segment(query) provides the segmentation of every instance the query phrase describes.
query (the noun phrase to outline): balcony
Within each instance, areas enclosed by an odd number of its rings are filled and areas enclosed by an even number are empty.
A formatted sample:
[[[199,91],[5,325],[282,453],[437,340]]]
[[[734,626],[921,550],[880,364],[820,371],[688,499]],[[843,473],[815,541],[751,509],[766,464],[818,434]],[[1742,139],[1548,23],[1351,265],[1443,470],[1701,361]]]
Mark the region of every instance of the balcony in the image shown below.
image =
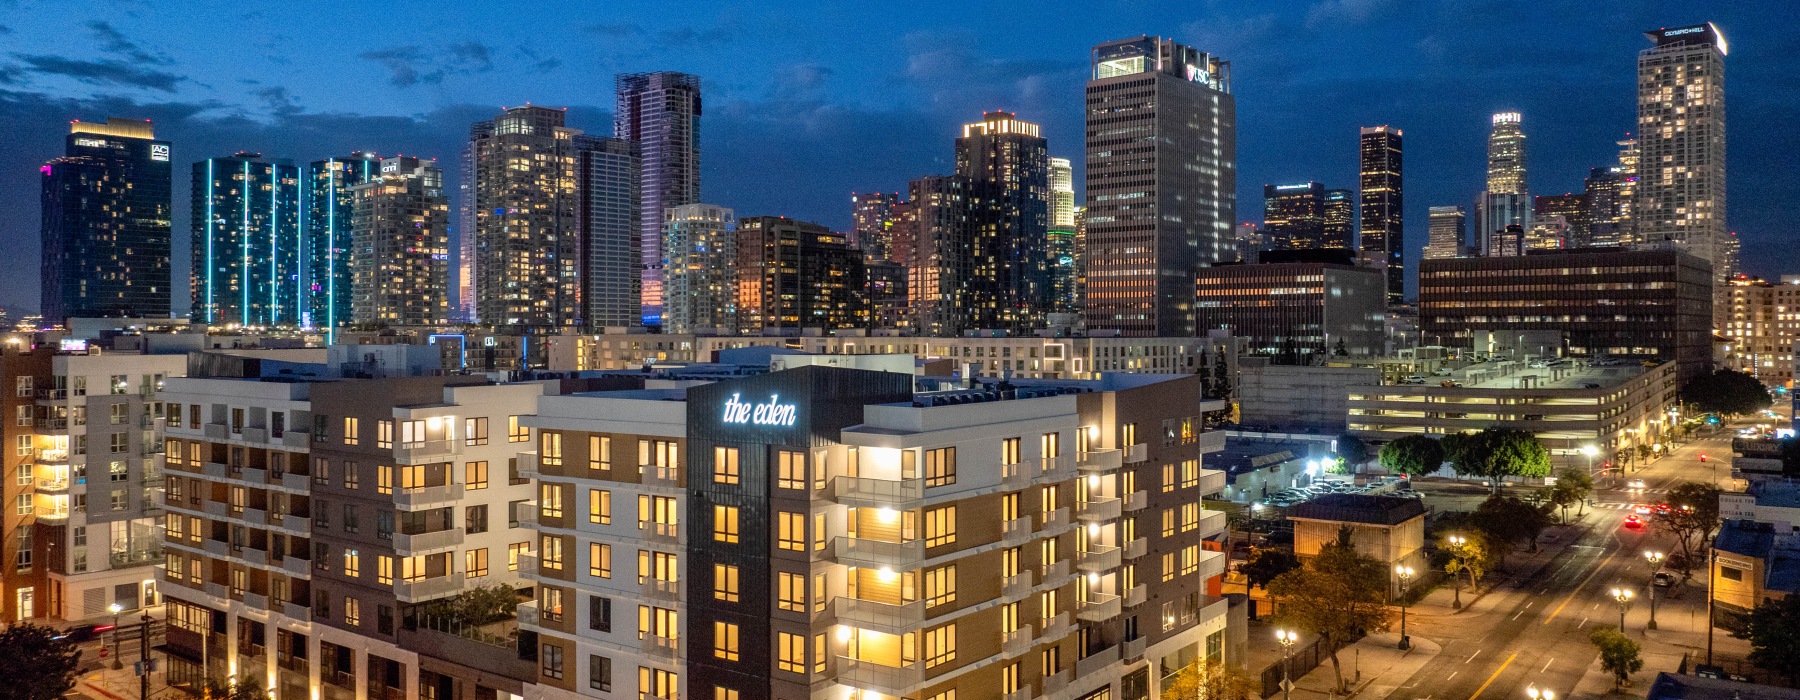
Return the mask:
[[[1123,462],[1123,451],[1116,449],[1091,450],[1081,455],[1077,463],[1078,470],[1085,472],[1104,472],[1119,469]]]
[[[640,647],[644,654],[648,656],[670,660],[678,659],[680,652],[679,639],[675,637],[663,637],[651,634],[641,634]]]
[[[1123,598],[1123,604],[1127,607],[1132,607],[1144,604],[1147,599],[1147,588],[1145,584],[1140,584],[1127,590]]]
[[[1046,641],[1059,639],[1069,634],[1072,628],[1071,614],[1066,611],[1046,620],[1041,621],[1038,637]]]
[[[281,442],[284,447],[297,449],[304,449],[309,447],[311,443],[311,437],[310,432],[302,430],[297,430],[290,428],[281,436]]]
[[[1054,525],[1067,525],[1070,521],[1070,510],[1067,506],[1051,511],[1042,512],[1043,524],[1044,528],[1048,528]]]
[[[268,442],[268,429],[260,427],[247,427],[242,430],[241,436],[243,440],[247,442],[259,444]]]
[[[677,523],[667,523],[647,521],[640,523],[640,534],[646,541],[667,544],[679,544],[681,533],[681,526]]]
[[[892,542],[844,537],[834,539],[834,553],[839,561],[847,565],[877,567],[886,566],[898,570],[915,568],[925,557],[925,540],[914,540],[903,542]]]
[[[1117,595],[1104,593],[1090,592],[1086,601],[1081,602],[1078,606],[1077,617],[1082,620],[1092,622],[1099,622],[1119,617],[1122,612],[1122,598]]]
[[[1045,569],[1039,584],[1048,583],[1057,586],[1065,585],[1072,574],[1070,561],[1066,559],[1055,562]]]
[[[1127,464],[1141,463],[1147,460],[1147,445],[1142,443],[1130,445],[1124,447],[1123,462]]]
[[[404,465],[446,461],[460,453],[461,440],[440,439],[411,442],[399,442],[395,444],[394,453],[396,463]]]
[[[1123,509],[1127,512],[1133,512],[1140,511],[1148,507],[1148,492],[1141,490],[1128,494],[1123,500]]]
[[[925,489],[923,479],[888,480],[859,477],[840,476],[833,480],[834,497],[842,504],[855,507],[885,507],[898,506],[923,499]]]
[[[463,577],[454,571],[442,576],[411,581],[403,581],[395,583],[395,593],[400,602],[415,603],[456,594],[462,590]]]
[[[1005,543],[1014,545],[1022,543],[1031,539],[1033,534],[1033,528],[1029,517],[1021,517],[1003,522],[1003,528],[1002,539]]]
[[[1009,489],[1021,488],[1031,485],[1034,475],[1024,462],[1002,465],[1002,485]]]
[[[540,620],[539,611],[536,601],[530,601],[519,604],[516,610],[516,617],[519,624],[522,629],[536,627],[540,626]]]
[[[851,623],[858,627],[893,634],[900,634],[917,630],[925,619],[925,601],[916,601],[898,605],[839,596],[833,598],[834,613],[840,623]]]
[[[889,666],[875,662],[840,656],[838,660],[838,677],[841,682],[860,687],[878,689],[887,695],[900,696],[910,695],[924,682],[923,663],[915,662],[898,666]]]
[[[393,545],[397,553],[407,556],[430,553],[435,551],[457,547],[463,543],[466,534],[462,528],[453,528],[446,530],[415,534],[393,533]]]
[[[61,492],[69,490],[70,482],[67,470],[60,469],[53,473],[45,473],[50,470],[39,470],[34,477],[34,484],[37,491],[42,492]]]
[[[1202,431],[1198,436],[1197,442],[1201,454],[1220,451],[1225,448],[1226,440],[1225,431],[1219,430]]]
[[[249,467],[245,467],[240,470],[239,478],[252,484],[264,484],[268,483],[268,472],[265,468]]]
[[[36,395],[38,399],[55,400],[62,400],[68,398],[68,390],[65,388],[45,388],[37,390]]]
[[[1061,481],[1073,476],[1075,469],[1075,455],[1071,453],[1065,453],[1050,457],[1045,457],[1040,460],[1039,473],[1033,477],[1053,481]]]
[[[1019,656],[1029,651],[1033,647],[1031,629],[1027,626],[1023,626],[1009,633],[1003,633],[1002,640],[1002,654],[1011,657]]]
[[[1147,537],[1141,537],[1127,542],[1123,549],[1123,556],[1127,559],[1135,559],[1143,557],[1147,552]]]
[[[41,464],[63,464],[69,462],[69,450],[66,448],[38,448],[33,451],[34,460]]]
[[[269,606],[268,599],[266,595],[248,591],[240,592],[239,599],[249,608],[255,610],[268,610]]]
[[[1122,562],[1122,551],[1119,547],[1090,544],[1087,551],[1077,553],[1077,566],[1081,571],[1098,573],[1118,568]]]
[[[522,552],[517,555],[517,564],[518,574],[523,578],[534,578],[539,575],[541,566],[541,558],[536,552]]]
[[[1025,687],[1011,693],[1004,694],[1001,700],[1031,700],[1034,696],[1031,688]]]
[[[311,478],[305,474],[283,473],[280,478],[279,484],[283,489],[297,491],[308,491],[311,487]]]
[[[1226,526],[1226,512],[1217,510],[1202,510],[1198,529],[1201,538],[1207,538],[1222,533]]]
[[[1090,500],[1079,504],[1079,510],[1076,517],[1084,521],[1102,521],[1118,519],[1122,513],[1122,501],[1117,498],[1104,498],[1096,500]]]
[[[1119,646],[1115,645],[1101,650],[1079,660],[1075,668],[1075,677],[1093,677],[1101,675],[1106,668],[1120,660],[1121,655]]]
[[[1201,469],[1200,474],[1199,490],[1201,494],[1206,495],[1216,494],[1225,488],[1227,480],[1226,471],[1210,469]]]
[[[1073,677],[1073,668],[1064,668],[1056,673],[1043,677],[1043,696],[1047,697],[1067,689]]]
[[[222,540],[209,539],[203,540],[203,550],[209,555],[216,558],[229,558],[232,554],[232,549],[230,543]]]
[[[667,488],[680,488],[679,468],[674,466],[648,465],[640,465],[640,473],[641,483],[647,486]]]
[[[1022,571],[1017,574],[1003,579],[1002,592],[1002,597],[1011,600],[1021,599],[1029,594],[1034,585],[1032,571]]]
[[[1147,643],[1147,638],[1140,637],[1126,642],[1122,646],[1122,659],[1128,663],[1132,663],[1142,659],[1144,656]]]
[[[310,576],[310,562],[306,559],[283,555],[280,560],[280,566],[283,571],[292,576]]]
[[[516,458],[517,471],[519,478],[536,480],[542,477],[540,466],[539,453],[535,451],[519,453]]]
[[[447,482],[447,484],[398,489],[393,494],[395,506],[402,510],[412,510],[451,505],[461,499],[464,489],[461,484]]]
[[[678,600],[683,586],[680,581],[667,580],[646,576],[640,584],[641,594],[647,598],[670,600]]]
[[[303,604],[286,601],[281,601],[279,605],[281,614],[291,619],[301,621],[311,621],[311,608]]]
[[[224,440],[228,439],[229,433],[228,426],[224,423],[218,422],[204,424],[203,430],[205,437],[211,440]]]

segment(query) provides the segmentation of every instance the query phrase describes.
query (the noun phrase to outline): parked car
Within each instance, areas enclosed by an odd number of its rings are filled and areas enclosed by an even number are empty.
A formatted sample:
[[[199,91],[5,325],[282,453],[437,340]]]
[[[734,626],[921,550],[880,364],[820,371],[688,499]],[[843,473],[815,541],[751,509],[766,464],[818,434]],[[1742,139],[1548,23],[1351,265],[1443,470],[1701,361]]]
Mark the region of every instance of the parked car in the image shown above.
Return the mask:
[[[1653,585],[1659,588],[1668,588],[1674,586],[1678,579],[1674,574],[1664,571],[1659,571],[1653,575]]]

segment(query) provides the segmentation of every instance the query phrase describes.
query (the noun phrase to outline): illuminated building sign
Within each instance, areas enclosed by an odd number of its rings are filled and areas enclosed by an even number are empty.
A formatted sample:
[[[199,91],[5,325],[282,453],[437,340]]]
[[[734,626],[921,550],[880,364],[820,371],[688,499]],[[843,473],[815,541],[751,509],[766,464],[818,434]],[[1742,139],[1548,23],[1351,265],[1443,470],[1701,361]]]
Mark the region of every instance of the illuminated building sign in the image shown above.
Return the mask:
[[[150,159],[157,161],[168,161],[170,158],[170,153],[169,146],[164,144],[152,144],[150,148]]]
[[[1703,26],[1690,27],[1675,29],[1664,32],[1663,36],[1670,37],[1688,34],[1704,32],[1706,28]]]
[[[102,139],[80,138],[75,138],[74,145],[82,147],[88,147],[103,148],[109,146],[108,142]]]
[[[779,403],[777,394],[771,394],[768,402],[759,404],[739,402],[740,393],[734,393],[724,404],[722,417],[723,423],[737,425],[794,426],[798,409],[791,403]]]

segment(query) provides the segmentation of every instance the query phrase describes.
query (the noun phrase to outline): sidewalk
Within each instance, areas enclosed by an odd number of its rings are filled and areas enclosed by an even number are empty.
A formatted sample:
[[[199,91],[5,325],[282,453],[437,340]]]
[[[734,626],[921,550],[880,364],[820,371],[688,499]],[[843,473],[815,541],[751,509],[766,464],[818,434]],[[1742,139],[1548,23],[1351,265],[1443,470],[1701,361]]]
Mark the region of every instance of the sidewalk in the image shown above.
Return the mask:
[[[1398,649],[1399,634],[1395,632],[1370,634],[1355,644],[1340,650],[1338,655],[1346,684],[1352,690],[1349,696],[1369,700],[1382,700],[1399,688],[1399,684],[1416,673],[1440,653],[1438,643],[1415,635],[1411,636],[1412,647],[1404,651]],[[1293,695],[1303,698],[1330,697],[1335,675],[1330,661],[1326,658],[1313,670],[1295,681]]]

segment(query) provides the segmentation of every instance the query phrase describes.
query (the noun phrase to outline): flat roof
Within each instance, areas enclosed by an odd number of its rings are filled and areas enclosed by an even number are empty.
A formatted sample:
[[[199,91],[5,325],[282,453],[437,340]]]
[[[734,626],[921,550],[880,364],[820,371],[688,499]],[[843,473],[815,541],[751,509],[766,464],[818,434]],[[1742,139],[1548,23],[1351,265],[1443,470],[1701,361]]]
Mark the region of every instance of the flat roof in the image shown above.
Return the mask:
[[[1425,513],[1423,504],[1419,499],[1361,494],[1326,494],[1300,504],[1289,517],[1296,518],[1390,526],[1400,524],[1412,519],[1423,517]]]
[[[1488,377],[1480,368],[1497,366],[1493,363],[1481,363],[1455,371],[1451,378],[1464,378],[1464,388],[1505,389],[1521,388],[1521,381],[1526,378],[1534,378],[1534,388],[1545,389],[1585,389],[1587,384],[1597,384],[1602,388],[1612,388],[1644,374],[1648,369],[1639,364],[1604,367],[1585,367],[1578,364],[1549,368],[1517,367],[1508,374]]]

